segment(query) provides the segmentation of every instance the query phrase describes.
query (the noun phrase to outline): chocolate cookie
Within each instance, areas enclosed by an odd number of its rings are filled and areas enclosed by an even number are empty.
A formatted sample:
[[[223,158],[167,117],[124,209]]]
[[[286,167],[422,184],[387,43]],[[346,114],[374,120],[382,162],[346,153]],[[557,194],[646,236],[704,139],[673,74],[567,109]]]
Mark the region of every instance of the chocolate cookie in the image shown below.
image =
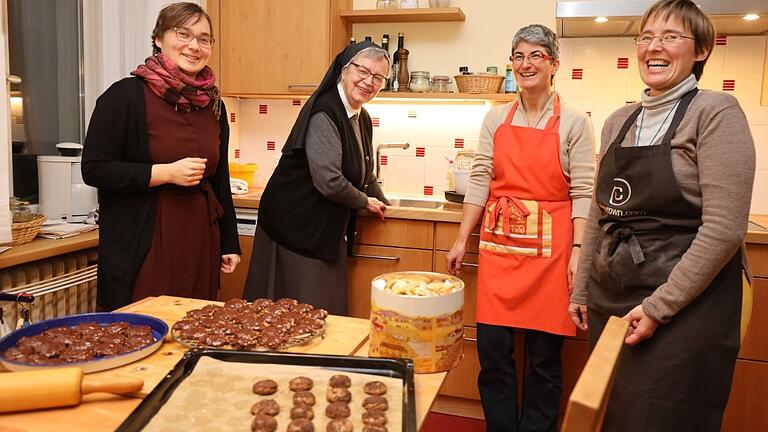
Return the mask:
[[[295,391],[306,391],[312,389],[313,385],[313,380],[307,377],[301,376],[290,380],[289,385],[290,390]]]
[[[342,387],[328,387],[326,394],[326,398],[328,402],[343,402],[348,403],[351,399],[351,395],[350,391],[346,388]]]
[[[388,432],[388,430],[385,426],[371,425],[364,425],[363,430],[363,432]]]
[[[293,419],[300,419],[302,418],[310,420],[314,419],[314,412],[311,406],[305,405],[301,405],[299,406],[295,406],[291,408],[290,413],[290,417],[293,421]]]
[[[263,414],[257,414],[254,418],[251,424],[251,430],[254,432],[272,432],[276,431],[277,427],[277,422],[275,418],[271,416]]]
[[[364,400],[362,405],[365,410],[371,410],[386,411],[388,408],[388,402],[386,398],[381,396],[369,396]]]
[[[380,396],[386,393],[387,389],[386,385],[382,382],[378,381],[372,381],[364,384],[364,392],[369,395]]]
[[[310,420],[306,419],[296,419],[291,421],[287,428],[287,432],[314,432],[315,429],[313,424]]]
[[[299,406],[315,406],[316,400],[314,394],[308,391],[296,391],[293,396],[293,401],[294,405]]]
[[[278,384],[273,380],[269,379],[265,379],[257,382],[253,385],[253,393],[260,395],[270,395],[274,394],[277,390]]]
[[[348,418],[350,415],[350,409],[347,403],[341,402],[334,402],[329,404],[326,408],[325,412],[327,417],[334,419]]]
[[[280,411],[280,406],[275,400],[271,399],[264,399],[254,404],[251,409],[251,413],[254,415],[264,414],[270,416],[276,416]]]
[[[326,432],[353,432],[353,425],[351,421],[347,418],[342,419],[337,419],[333,420],[328,423],[326,428]]]
[[[363,412],[362,417],[363,422],[367,425],[384,426],[387,422],[386,414],[382,411],[374,410]]]
[[[340,387],[347,388],[351,387],[351,380],[348,376],[339,374],[332,376],[329,380],[329,387]]]

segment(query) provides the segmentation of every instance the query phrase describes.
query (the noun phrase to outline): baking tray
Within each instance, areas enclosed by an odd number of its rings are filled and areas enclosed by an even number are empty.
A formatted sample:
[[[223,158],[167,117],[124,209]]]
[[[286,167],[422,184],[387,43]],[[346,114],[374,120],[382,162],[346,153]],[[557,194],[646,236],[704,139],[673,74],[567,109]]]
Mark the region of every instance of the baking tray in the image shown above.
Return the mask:
[[[180,383],[193,372],[198,361],[205,356],[221,361],[241,363],[272,364],[319,367],[346,372],[368,374],[403,379],[402,432],[417,432],[415,405],[414,370],[413,362],[409,359],[370,358],[362,357],[305,354],[236,351],[226,350],[200,349],[194,348],[185,353],[183,357],[166,376],[115,431],[122,432],[139,431],[143,429],[171,396]]]
[[[153,342],[126,353],[118,355],[101,357],[83,362],[73,362],[57,364],[34,364],[9,360],[0,356],[0,364],[11,371],[34,370],[59,367],[80,367],[84,373],[91,373],[116,368],[139,360],[153,353],[161,346],[168,331],[168,327],[165,322],[157,318],[142,314],[119,312],[99,312],[60,317],[37,322],[27,327],[20,328],[0,339],[0,353],[14,346],[23,337],[35,336],[49,329],[57,327],[72,327],[82,323],[95,322],[103,326],[119,322],[126,322],[132,325],[145,325],[151,328]]]

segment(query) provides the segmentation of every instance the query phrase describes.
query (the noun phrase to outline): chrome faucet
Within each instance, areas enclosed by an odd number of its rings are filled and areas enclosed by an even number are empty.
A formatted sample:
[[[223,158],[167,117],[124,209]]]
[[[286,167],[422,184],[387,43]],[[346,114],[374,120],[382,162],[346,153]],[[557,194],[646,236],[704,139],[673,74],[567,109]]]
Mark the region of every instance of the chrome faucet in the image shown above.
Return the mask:
[[[380,174],[380,154],[382,149],[392,148],[409,149],[410,144],[406,142],[401,143],[383,143],[376,146],[375,157],[376,157],[375,168],[375,174],[379,183],[381,183]]]

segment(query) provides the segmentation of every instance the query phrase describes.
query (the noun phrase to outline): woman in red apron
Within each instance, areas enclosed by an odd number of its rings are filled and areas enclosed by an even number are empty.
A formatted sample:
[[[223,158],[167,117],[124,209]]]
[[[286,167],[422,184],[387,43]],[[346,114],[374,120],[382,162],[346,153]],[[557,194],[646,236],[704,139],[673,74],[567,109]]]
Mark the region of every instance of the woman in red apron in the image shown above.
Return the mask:
[[[575,335],[575,326],[567,315],[570,279],[574,272],[591,190],[594,165],[594,138],[587,114],[566,105],[552,88],[552,79],[559,65],[557,38],[551,30],[541,25],[532,25],[519,30],[513,41],[512,56],[520,101],[490,110],[485,119],[472,171],[459,235],[447,257],[447,268],[455,275],[460,271],[467,238],[477,223],[481,222],[477,310],[478,351],[481,367],[478,383],[488,431],[555,431],[562,382],[560,354],[564,336]],[[530,362],[524,384],[523,407],[518,411],[516,373],[514,359],[514,329],[525,329],[526,355]]]
[[[614,381],[603,426],[604,431],[719,431],[729,392],[738,349],[742,306],[743,237],[746,231],[755,163],[755,149],[744,114],[733,96],[698,90],[698,80],[714,43],[714,30],[709,20],[691,0],[661,0],[645,13],[641,25],[641,34],[636,38],[639,72],[649,88],[642,94],[642,102],[618,110],[605,123],[603,135],[612,141],[605,142],[596,183],[595,202],[590,212],[579,276],[575,280],[571,307],[575,323],[583,327],[588,323],[590,343],[593,347],[610,315],[624,316],[631,324]]]

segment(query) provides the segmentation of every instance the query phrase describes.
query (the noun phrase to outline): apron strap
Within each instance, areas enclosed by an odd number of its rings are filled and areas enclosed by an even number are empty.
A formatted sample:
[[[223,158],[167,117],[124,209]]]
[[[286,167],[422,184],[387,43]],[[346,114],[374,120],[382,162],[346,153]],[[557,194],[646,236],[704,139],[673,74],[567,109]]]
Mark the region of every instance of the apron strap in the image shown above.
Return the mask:
[[[519,103],[517,99],[513,104],[513,105],[505,119],[504,124],[509,124],[511,125],[513,117],[517,110]]]
[[[698,92],[698,88],[694,88],[681,97],[680,101],[672,120],[660,144],[669,144],[673,137],[686,112],[689,105]]]
[[[615,139],[611,143],[610,148],[616,145],[620,146],[624,139],[628,131],[634,124],[637,119],[643,108],[641,104],[631,115],[627,118]]]

